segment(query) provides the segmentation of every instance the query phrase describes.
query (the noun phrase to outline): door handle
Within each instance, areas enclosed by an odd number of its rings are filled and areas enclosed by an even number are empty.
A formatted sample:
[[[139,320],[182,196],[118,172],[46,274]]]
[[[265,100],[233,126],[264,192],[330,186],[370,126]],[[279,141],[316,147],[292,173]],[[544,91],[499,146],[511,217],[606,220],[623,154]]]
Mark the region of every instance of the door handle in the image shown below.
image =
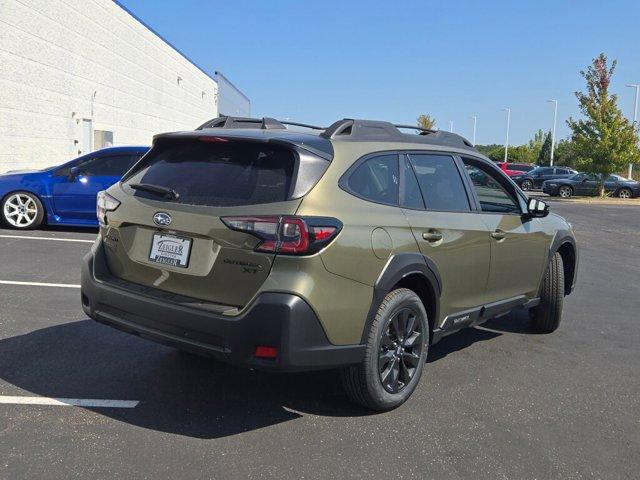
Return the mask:
[[[491,232],[491,237],[494,239],[499,241],[504,239],[506,236],[506,232],[500,229],[496,229],[495,231]]]
[[[443,234],[434,230],[430,230],[430,231],[422,233],[422,238],[427,241],[430,242],[437,242],[443,239]]]

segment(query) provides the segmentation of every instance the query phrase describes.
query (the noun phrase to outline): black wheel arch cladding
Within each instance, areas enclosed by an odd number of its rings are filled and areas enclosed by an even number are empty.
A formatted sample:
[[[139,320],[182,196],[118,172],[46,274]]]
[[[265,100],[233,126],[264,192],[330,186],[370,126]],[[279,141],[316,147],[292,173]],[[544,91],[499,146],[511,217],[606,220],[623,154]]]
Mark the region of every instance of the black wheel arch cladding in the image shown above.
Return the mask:
[[[425,309],[430,315],[429,322],[436,321],[439,315],[439,301],[442,289],[441,278],[438,268],[433,260],[419,253],[399,253],[391,256],[385,267],[374,285],[373,297],[369,311],[367,315],[360,343],[365,343],[377,311],[385,296],[398,284],[404,279],[410,276],[417,276],[424,279],[425,285],[432,293],[433,305],[424,305]]]

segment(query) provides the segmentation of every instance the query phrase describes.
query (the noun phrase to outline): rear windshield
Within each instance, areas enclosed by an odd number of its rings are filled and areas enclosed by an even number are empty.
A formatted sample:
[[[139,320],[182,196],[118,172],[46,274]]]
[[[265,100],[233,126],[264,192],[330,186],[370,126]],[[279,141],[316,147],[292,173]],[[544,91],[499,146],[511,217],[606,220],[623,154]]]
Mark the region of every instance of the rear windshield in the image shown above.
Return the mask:
[[[213,206],[228,206],[247,205],[285,201],[291,198],[296,162],[295,152],[281,146],[261,143],[228,141],[210,142],[188,139],[161,142],[155,146],[126,178],[125,185],[142,184],[172,189],[178,194],[176,198],[169,201],[180,203]],[[162,195],[136,188],[134,195],[159,200],[163,199]]]

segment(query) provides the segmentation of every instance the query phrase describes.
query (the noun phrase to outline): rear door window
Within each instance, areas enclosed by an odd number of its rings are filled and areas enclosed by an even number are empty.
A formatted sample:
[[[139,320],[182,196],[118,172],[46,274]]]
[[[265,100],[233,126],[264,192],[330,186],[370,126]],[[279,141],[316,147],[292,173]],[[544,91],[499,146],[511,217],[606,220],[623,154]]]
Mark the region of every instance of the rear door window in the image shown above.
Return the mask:
[[[348,178],[347,187],[353,193],[363,198],[374,202],[394,205],[398,204],[399,185],[398,164],[398,154],[395,153],[391,154],[379,155],[368,158],[359,165]]]
[[[466,212],[470,211],[470,205],[463,182],[453,157],[449,155],[423,154],[409,154],[410,162],[415,174],[427,210],[443,211]]]
[[[295,153],[286,147],[255,142],[227,141],[210,142],[193,139],[162,141],[151,150],[126,180],[126,185],[139,184],[147,184],[172,189],[178,193],[178,198],[172,201],[185,204],[215,206],[236,206],[279,202],[289,200],[293,191],[297,162]],[[136,189],[134,195],[158,200],[162,198],[147,191]]]

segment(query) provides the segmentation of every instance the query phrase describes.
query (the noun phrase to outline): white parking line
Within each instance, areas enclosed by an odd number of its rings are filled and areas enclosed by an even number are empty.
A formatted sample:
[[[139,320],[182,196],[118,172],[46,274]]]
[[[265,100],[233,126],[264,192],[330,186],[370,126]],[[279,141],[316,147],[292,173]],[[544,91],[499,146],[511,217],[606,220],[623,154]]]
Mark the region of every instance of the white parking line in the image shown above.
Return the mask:
[[[77,239],[61,238],[48,237],[32,236],[10,235],[0,235],[0,238],[19,239],[43,240],[53,241],[68,242],[90,243],[94,243],[94,240]]]
[[[89,407],[120,408],[134,408],[138,405],[139,401],[129,400],[89,399],[69,398],[34,397],[20,396],[0,396],[0,404],[12,404],[35,405],[66,406]]]
[[[42,282],[34,282],[16,281],[0,280],[0,284],[12,285],[35,286],[51,287],[70,288],[81,288],[81,285],[71,284],[44,283]]]

